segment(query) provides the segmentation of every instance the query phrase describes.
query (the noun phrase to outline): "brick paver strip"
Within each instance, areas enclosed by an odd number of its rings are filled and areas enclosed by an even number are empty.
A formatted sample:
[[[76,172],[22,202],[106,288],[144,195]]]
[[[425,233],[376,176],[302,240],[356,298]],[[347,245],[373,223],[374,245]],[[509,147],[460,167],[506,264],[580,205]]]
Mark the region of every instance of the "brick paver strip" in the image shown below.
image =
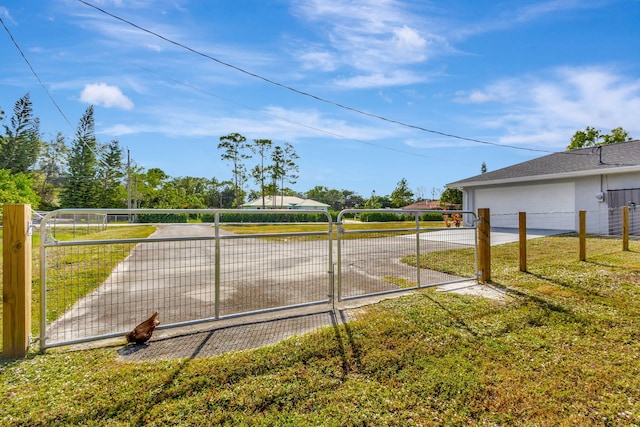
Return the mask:
[[[334,326],[352,318],[352,314],[344,311],[336,313],[329,310],[324,312],[298,315],[229,326],[213,327],[209,330],[156,339],[152,338],[148,343],[141,345],[126,345],[119,352],[121,358],[126,361],[141,361],[157,359],[171,359],[208,357],[230,352],[252,349],[274,344],[288,338],[317,330],[324,327]]]

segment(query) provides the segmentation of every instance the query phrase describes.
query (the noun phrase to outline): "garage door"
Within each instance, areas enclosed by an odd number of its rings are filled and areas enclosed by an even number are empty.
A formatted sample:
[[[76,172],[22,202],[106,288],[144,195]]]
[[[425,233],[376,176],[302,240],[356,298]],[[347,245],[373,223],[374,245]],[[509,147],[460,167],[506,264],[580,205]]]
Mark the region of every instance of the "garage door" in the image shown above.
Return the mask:
[[[492,216],[491,221],[493,227],[517,227],[517,212],[527,212],[527,227],[532,228],[563,230],[576,230],[575,195],[574,183],[560,183],[555,184],[513,186],[485,189],[478,189],[475,193],[477,208],[490,208]]]

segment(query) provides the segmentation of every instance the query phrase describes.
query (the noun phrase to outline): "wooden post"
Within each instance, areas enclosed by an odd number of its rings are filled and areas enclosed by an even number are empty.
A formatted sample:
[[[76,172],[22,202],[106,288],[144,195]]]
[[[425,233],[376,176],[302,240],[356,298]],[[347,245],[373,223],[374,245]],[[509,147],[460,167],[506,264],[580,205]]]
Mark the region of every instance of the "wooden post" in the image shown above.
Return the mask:
[[[526,212],[519,212],[519,269],[522,273],[527,271],[527,233],[526,216]]]
[[[582,210],[579,213],[579,257],[580,261],[586,261],[586,211]]]
[[[623,206],[622,209],[622,246],[623,244],[622,251],[629,251],[629,206]]]
[[[18,205],[3,205],[3,357],[9,359],[25,357],[28,351],[31,328],[32,245],[32,240],[30,227],[31,213],[30,205]]]
[[[491,227],[490,224],[490,209],[486,208],[479,208],[478,213],[479,220],[478,227],[478,266],[480,273],[480,280],[483,284],[491,281],[491,257],[490,234]]]

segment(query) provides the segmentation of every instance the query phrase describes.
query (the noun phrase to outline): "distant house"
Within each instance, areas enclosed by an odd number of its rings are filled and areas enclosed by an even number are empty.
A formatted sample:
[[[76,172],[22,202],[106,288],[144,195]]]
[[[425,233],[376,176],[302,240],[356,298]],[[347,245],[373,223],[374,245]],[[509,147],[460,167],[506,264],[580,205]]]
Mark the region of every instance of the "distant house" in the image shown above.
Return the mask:
[[[433,210],[440,209],[440,202],[437,200],[422,200],[407,206],[402,207],[401,209],[406,210]]]
[[[266,196],[263,204],[263,198],[261,197],[248,203],[246,203],[241,206],[244,209],[263,209],[263,205],[265,209],[312,209],[326,211],[329,209],[330,205],[309,199],[304,199],[292,196]]]
[[[554,214],[553,221],[543,215],[528,216],[527,225],[532,228],[546,228],[562,230],[577,230],[577,211],[587,210],[587,233],[615,234],[614,224],[619,224],[620,206],[631,206],[631,234],[640,235],[640,208],[636,213],[635,206],[640,204],[640,140],[556,153],[447,184],[446,188],[459,188],[463,194],[463,209],[475,211],[479,208],[490,208],[492,216],[492,226],[514,226],[513,218],[503,214],[514,214],[521,211],[540,214]]]
[[[406,210],[439,210],[443,209],[453,210],[460,209],[461,205],[451,204],[447,204],[443,206],[439,200],[422,200],[407,206],[402,207],[401,209]]]

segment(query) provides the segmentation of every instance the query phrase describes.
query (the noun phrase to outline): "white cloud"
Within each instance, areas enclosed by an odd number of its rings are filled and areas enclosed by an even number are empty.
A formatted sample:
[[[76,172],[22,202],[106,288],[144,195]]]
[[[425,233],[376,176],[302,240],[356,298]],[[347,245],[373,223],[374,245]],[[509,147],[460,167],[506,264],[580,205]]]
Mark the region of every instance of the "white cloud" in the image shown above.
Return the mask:
[[[115,136],[121,136],[125,135],[132,134],[139,132],[140,130],[127,125],[122,124],[118,124],[101,130],[101,134],[102,133]]]
[[[126,96],[122,92],[117,86],[109,85],[105,83],[98,83],[85,85],[80,97],[81,101],[90,104],[102,106],[108,108],[114,107],[129,110],[133,109],[134,105],[132,101]]]
[[[406,85],[410,84],[423,82],[427,80],[427,76],[406,70],[397,70],[386,74],[382,73],[375,73],[366,75],[362,74],[349,78],[343,78],[337,79],[333,82],[338,86],[353,88],[364,88],[392,86]]]
[[[10,21],[13,23],[14,23],[13,19],[11,17],[7,8],[6,7],[0,6],[0,16],[6,19],[12,20]]]
[[[405,25],[400,28],[393,29],[393,43],[397,51],[402,53],[403,56],[407,55],[409,60],[412,60],[417,62],[423,60],[425,57],[425,48],[427,44],[426,40],[414,29]]]
[[[535,143],[559,149],[564,148],[573,133],[588,126],[592,126],[606,132],[619,126],[630,132],[632,137],[640,138],[640,124],[637,120],[637,111],[640,111],[640,80],[632,78],[606,67],[561,67],[543,75],[511,78],[496,82],[486,87],[458,94],[454,100],[461,103],[486,104],[492,102],[498,103],[498,109],[481,123],[485,128],[502,129],[506,135],[499,139],[501,143],[530,145]]]
[[[516,81],[505,79],[494,83],[493,83],[482,89],[475,89],[469,92],[458,91],[453,101],[464,104],[474,104],[492,102],[511,102],[518,97],[518,92],[520,84]]]
[[[336,60],[334,56],[331,52],[323,51],[309,51],[301,54],[299,59],[303,64],[303,68],[309,70],[320,70],[326,72],[330,72],[336,70]]]
[[[424,79],[416,79],[416,75],[408,71],[411,65],[422,63],[437,52],[448,47],[447,41],[437,34],[423,29],[434,27],[426,25],[424,16],[404,10],[406,6],[394,0],[360,0],[356,1],[328,0],[305,0],[294,3],[294,13],[322,29],[320,33],[324,35],[322,50],[316,45],[295,53],[305,69],[318,68],[323,71],[334,71],[339,69],[350,68],[354,70],[353,77],[340,80],[343,86],[356,87],[364,87],[413,84]]]
[[[578,0],[548,0],[533,2],[530,4],[521,5],[514,2],[514,5],[506,9],[500,4],[495,5],[495,9],[487,8],[488,13],[484,16],[478,16],[473,23],[459,24],[450,24],[447,29],[448,36],[456,40],[460,40],[465,39],[471,36],[497,31],[502,31],[521,26],[526,23],[546,19],[550,16],[557,15],[561,13],[569,13],[575,10],[595,9],[606,6],[618,0],[592,0],[588,1]]]
[[[548,0],[525,6],[515,11],[515,22],[525,22],[543,18],[549,15],[555,14],[561,11],[569,10],[597,8],[610,3],[610,0],[592,0],[588,2],[581,0]]]

